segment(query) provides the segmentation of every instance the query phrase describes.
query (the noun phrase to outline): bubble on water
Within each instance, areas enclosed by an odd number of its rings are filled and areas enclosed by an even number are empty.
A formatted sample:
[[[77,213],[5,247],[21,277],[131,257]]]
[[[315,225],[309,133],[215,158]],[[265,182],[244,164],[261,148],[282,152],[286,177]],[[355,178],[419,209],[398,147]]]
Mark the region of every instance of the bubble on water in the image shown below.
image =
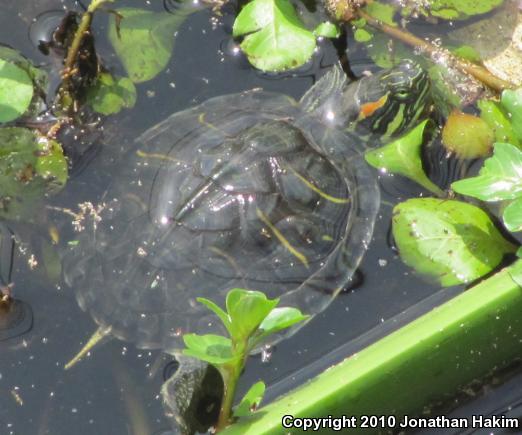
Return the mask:
[[[273,351],[272,347],[267,345],[262,349],[261,356],[261,361],[262,363],[266,363],[270,362],[273,352]]]
[[[387,266],[388,262],[386,259],[380,259],[379,258],[378,263],[380,267],[384,267]]]

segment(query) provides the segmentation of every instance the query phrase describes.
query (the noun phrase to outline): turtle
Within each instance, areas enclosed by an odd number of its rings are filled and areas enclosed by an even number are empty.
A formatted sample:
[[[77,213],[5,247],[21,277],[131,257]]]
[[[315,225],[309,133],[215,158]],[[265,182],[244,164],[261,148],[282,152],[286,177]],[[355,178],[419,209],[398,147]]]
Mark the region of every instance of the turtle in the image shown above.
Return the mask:
[[[213,98],[197,106],[173,114],[138,137],[102,198],[97,219],[80,235],[65,256],[63,268],[66,282],[75,290],[80,307],[91,314],[97,324],[119,339],[135,342],[136,347],[170,352],[181,349],[183,333],[219,333],[220,321],[195,299],[202,296],[222,305],[227,292],[234,287],[262,291],[270,298],[279,297],[281,306],[292,306],[311,316],[323,310],[350,281],[370,242],[380,201],[380,194],[375,174],[364,162],[364,150],[379,143],[380,137],[394,137],[412,127],[429,105],[430,84],[425,70],[406,59],[395,67],[350,83],[340,66],[335,66],[312,86],[298,102],[287,95],[257,89]]]

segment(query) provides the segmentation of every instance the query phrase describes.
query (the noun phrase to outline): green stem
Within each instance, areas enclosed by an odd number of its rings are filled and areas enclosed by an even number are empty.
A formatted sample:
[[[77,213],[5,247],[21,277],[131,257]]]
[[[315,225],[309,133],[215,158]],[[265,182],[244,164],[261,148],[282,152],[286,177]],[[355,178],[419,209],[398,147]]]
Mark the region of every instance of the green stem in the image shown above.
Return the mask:
[[[511,89],[516,86],[512,83],[504,80],[492,74],[485,68],[459,58],[448,51],[440,48],[404,30],[391,26],[377,19],[358,8],[357,15],[362,18],[373,27],[401,41],[406,44],[418,49],[428,54],[433,58],[438,54],[443,54],[446,58],[448,63],[453,65],[465,73],[472,76],[495,91],[500,92],[506,89]]]
[[[231,422],[232,412],[232,408],[239,378],[244,367],[248,355],[246,342],[242,343],[233,343],[233,353],[237,355],[237,358],[231,363],[222,368],[222,375],[224,383],[224,392],[218,420],[216,427],[216,433],[227,427]]]

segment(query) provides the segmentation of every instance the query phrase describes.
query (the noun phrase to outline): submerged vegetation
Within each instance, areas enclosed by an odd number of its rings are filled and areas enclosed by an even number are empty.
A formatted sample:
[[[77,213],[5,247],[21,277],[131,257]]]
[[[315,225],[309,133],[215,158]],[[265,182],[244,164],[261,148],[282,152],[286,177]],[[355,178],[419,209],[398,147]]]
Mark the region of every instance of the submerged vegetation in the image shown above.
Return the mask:
[[[250,0],[239,10],[231,30],[252,67],[269,73],[293,70],[313,61],[320,40],[351,35],[350,44],[357,44],[375,64],[369,67],[392,68],[406,58],[416,60],[429,75],[431,83],[429,111],[421,103],[414,119],[419,123],[397,138],[379,137],[365,150],[365,161],[383,177],[390,174],[406,178],[420,186],[422,195],[394,204],[392,223],[393,240],[403,262],[418,272],[434,279],[442,286],[468,285],[494,271],[504,260],[519,253],[518,232],[522,231],[522,96],[522,78],[513,73],[513,67],[491,69],[488,62],[498,54],[469,36],[482,21],[513,31],[521,25],[516,4],[503,0],[460,1],[442,0],[401,2],[332,0],[313,8],[288,0]],[[96,130],[110,116],[135,107],[141,85],[158,77],[171,63],[178,29],[190,14],[209,6],[219,13],[220,3],[181,4],[170,13],[124,6],[118,0],[93,0],[83,13],[67,12],[49,41],[41,41],[41,49],[61,55],[59,71],[38,67],[11,47],[0,46],[0,215],[5,221],[36,222],[35,209],[67,186],[69,174],[76,166],[74,147],[91,147],[88,131]],[[279,301],[252,290],[232,289],[226,295],[226,312],[210,299],[196,299],[219,317],[229,336],[184,334],[185,354],[216,366],[225,384],[217,430],[221,430],[233,420],[250,414],[258,405],[264,393],[264,383],[256,383],[233,410],[236,385],[249,355],[276,333],[309,318],[295,307],[276,308]],[[469,162],[479,159],[478,175],[457,174],[449,185],[439,185],[426,168],[425,155],[436,146],[443,150],[444,161]],[[355,121],[371,121],[371,115],[381,110],[393,133],[405,123],[406,106],[418,107],[405,89],[403,101],[390,121],[386,103],[391,94],[380,95],[356,108]],[[309,267],[307,258],[257,209],[257,215],[266,225],[264,238],[278,240],[304,269]],[[112,49],[111,56],[100,57],[91,28],[94,14],[109,14],[106,38]],[[350,201],[327,194],[319,179],[308,179],[289,166],[294,183],[329,202],[345,204]],[[15,307],[8,282],[0,290],[0,318]],[[455,23],[459,34],[469,39],[457,45],[455,35],[437,33],[436,23]],[[166,153],[147,154],[142,151],[142,162],[171,163],[176,159]],[[427,28],[431,38],[419,38],[412,30],[419,23]],[[199,122],[207,128],[219,131],[202,113]],[[95,227],[99,220],[93,206],[87,208]],[[67,128],[76,128],[73,143],[67,143]],[[329,102],[328,95],[312,95],[322,103]],[[51,89],[51,76],[59,77],[57,89]],[[114,73],[114,58],[121,66],[122,75]],[[520,76],[522,53],[514,69]],[[67,210],[80,224],[84,217]],[[148,256],[146,250],[140,246],[137,256]],[[326,233],[321,242],[331,242],[333,237]],[[335,116],[335,109],[326,115],[330,122]],[[349,53],[343,67],[350,69]],[[226,261],[233,263],[224,253],[218,252]],[[75,239],[66,249],[74,249]],[[471,204],[468,197],[481,201]],[[133,206],[144,207],[138,200]]]

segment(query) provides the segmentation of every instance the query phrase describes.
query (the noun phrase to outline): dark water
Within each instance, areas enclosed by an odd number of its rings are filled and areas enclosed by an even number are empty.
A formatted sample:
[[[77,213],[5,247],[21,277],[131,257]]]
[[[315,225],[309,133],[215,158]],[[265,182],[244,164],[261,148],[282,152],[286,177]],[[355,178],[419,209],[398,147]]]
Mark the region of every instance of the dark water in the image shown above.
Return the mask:
[[[32,306],[33,322],[30,331],[0,342],[0,435],[89,434],[126,435],[159,434],[168,429],[159,394],[164,368],[172,358],[157,352],[138,350],[130,343],[111,341],[95,349],[90,356],[66,372],[62,367],[80,348],[97,327],[89,316],[79,309],[72,291],[64,285],[50,283],[38,270],[29,270],[24,248],[30,248],[31,233],[40,230],[35,226],[14,225],[19,233],[11,279],[14,283],[13,296]],[[387,179],[383,181],[383,199],[372,244],[361,265],[357,287],[340,295],[330,307],[292,337],[271,350],[267,362],[260,356],[252,357],[242,382],[242,388],[261,378],[269,385],[268,399],[312,375],[348,352],[355,351],[455,293],[452,289],[437,293],[438,289],[416,276],[400,262],[390,243],[390,221],[393,204],[421,192],[413,184],[398,178]],[[226,14],[216,22],[208,11],[201,11],[191,16],[180,30],[173,59],[168,69],[156,80],[139,86],[138,104],[134,110],[107,121],[104,128],[104,146],[83,170],[74,176],[64,192],[55,201],[73,205],[84,200],[97,201],[110,177],[110,171],[134,136],[172,113],[201,102],[211,97],[258,87],[299,98],[327,69],[337,59],[337,50],[328,42],[322,42],[311,64],[295,74],[268,76],[252,70],[243,57],[235,52],[230,33],[234,15]],[[39,52],[31,42],[28,29],[34,18],[48,11],[80,7],[72,1],[11,1],[0,4],[0,42],[16,47],[36,63],[48,64],[51,60]],[[96,36],[99,40],[102,54],[110,57],[110,51],[103,41],[106,16],[100,13],[95,22]],[[364,69],[364,58],[358,68],[356,56],[352,61],[357,69]],[[128,4],[149,7],[149,2],[134,2]],[[42,15],[52,22],[52,15]]]

